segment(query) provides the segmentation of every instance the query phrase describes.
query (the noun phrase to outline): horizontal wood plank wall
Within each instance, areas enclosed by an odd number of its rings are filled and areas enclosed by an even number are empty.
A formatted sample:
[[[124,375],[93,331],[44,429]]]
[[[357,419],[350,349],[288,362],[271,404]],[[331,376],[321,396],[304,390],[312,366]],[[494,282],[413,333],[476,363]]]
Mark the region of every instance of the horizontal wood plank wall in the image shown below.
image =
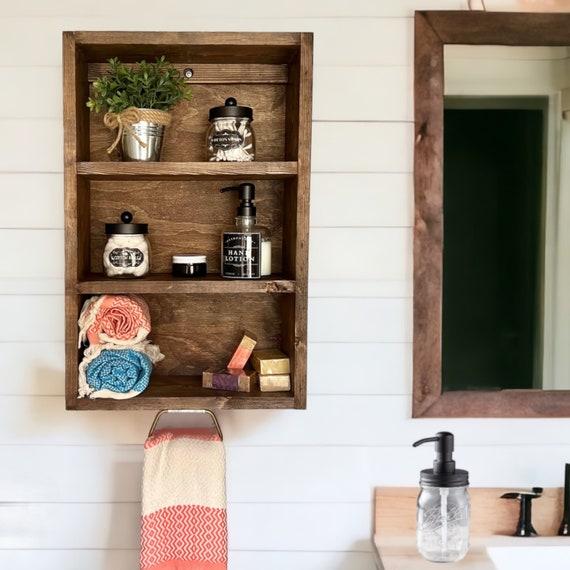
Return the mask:
[[[285,9],[273,2],[246,0],[239,19],[218,18],[233,3],[166,0],[160,15],[135,14],[111,0],[89,4],[68,0],[22,0],[2,8],[0,44],[0,238],[0,278],[0,452],[9,468],[0,471],[0,568],[17,569],[105,570],[138,568],[137,523],[143,440],[153,413],[65,412],[63,398],[63,251],[61,85],[61,31],[73,29],[315,31],[314,125],[309,288],[308,411],[221,412],[227,447],[231,545],[230,570],[374,570],[370,544],[373,487],[415,485],[419,470],[431,462],[431,450],[410,448],[411,441],[444,428],[457,433],[457,461],[470,471],[475,486],[560,486],[564,460],[570,460],[569,420],[411,421],[411,249],[413,201],[412,162],[412,96],[413,9],[425,9],[425,0],[338,0],[290,1]],[[465,1],[437,0],[430,9],[462,9]],[[34,96],[39,83],[42,97]]]

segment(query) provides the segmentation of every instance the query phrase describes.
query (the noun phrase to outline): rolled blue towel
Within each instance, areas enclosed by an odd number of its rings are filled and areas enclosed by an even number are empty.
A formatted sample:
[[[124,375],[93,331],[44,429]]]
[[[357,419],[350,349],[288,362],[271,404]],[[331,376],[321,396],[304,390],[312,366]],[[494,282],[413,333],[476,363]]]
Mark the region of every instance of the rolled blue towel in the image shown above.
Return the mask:
[[[149,357],[142,352],[130,349],[105,349],[89,363],[86,369],[86,379],[89,386],[95,391],[104,390],[109,390],[113,392],[126,393],[133,391],[139,393],[146,389],[149,383],[152,370],[152,363]]]

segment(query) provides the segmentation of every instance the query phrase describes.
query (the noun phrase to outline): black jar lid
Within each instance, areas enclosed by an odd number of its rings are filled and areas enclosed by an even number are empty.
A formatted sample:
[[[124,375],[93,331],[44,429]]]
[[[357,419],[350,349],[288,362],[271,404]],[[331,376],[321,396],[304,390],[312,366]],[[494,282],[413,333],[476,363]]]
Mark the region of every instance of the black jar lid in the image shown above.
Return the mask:
[[[434,472],[434,469],[425,469],[420,472],[420,485],[423,487],[439,487],[446,488],[463,487],[469,485],[469,475],[468,471],[460,469],[455,469],[453,473],[440,473]]]
[[[107,235],[118,234],[128,235],[141,234],[148,234],[148,224],[136,223],[132,223],[133,217],[132,213],[128,211],[124,211],[120,217],[122,223],[109,223],[105,224],[105,231]]]
[[[250,107],[237,105],[237,99],[230,97],[225,100],[225,105],[211,108],[209,112],[209,120],[212,120],[216,118],[247,118],[253,121],[253,109]]]

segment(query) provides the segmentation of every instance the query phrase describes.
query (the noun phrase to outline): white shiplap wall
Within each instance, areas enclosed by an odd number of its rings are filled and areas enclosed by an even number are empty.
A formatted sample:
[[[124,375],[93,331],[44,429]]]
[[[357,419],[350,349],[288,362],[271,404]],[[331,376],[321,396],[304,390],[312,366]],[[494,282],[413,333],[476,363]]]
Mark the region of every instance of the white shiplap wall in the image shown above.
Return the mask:
[[[411,450],[410,442],[443,427],[457,432],[458,460],[471,470],[473,485],[560,485],[563,461],[570,459],[570,422],[563,420],[410,420],[411,365],[412,81],[413,8],[464,9],[461,0],[293,0],[283,3],[254,0],[206,2],[191,0],[134,1],[22,0],[2,3],[0,30],[0,378],[0,568],[48,570],[135,570],[137,558],[141,445],[152,418],[152,413],[65,412],[63,398],[63,256],[61,76],[61,30],[190,30],[315,31],[315,79],[309,318],[309,399],[307,411],[230,411],[219,414],[227,440],[231,570],[370,570],[371,494],[375,484],[414,485],[420,468],[430,462],[430,449]],[[348,259],[355,272],[349,276],[341,271]],[[325,252],[334,243],[336,256]]]

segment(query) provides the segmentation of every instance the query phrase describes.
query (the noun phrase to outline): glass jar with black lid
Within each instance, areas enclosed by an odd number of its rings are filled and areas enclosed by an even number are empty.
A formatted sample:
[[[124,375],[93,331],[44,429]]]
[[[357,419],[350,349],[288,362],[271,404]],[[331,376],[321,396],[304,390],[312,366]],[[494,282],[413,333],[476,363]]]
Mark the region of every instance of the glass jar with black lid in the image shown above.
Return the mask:
[[[150,270],[150,247],[147,239],[148,229],[148,224],[134,223],[132,212],[126,211],[120,215],[121,223],[105,223],[105,231],[107,235],[107,240],[103,254],[103,264],[107,277],[141,277],[148,274]]]
[[[206,139],[207,149],[207,156],[209,161],[228,161],[232,162],[253,161],[255,157],[255,138],[252,126],[253,116],[253,108],[239,105],[234,97],[226,98],[225,105],[211,108],[209,114],[210,126],[208,130]]]

